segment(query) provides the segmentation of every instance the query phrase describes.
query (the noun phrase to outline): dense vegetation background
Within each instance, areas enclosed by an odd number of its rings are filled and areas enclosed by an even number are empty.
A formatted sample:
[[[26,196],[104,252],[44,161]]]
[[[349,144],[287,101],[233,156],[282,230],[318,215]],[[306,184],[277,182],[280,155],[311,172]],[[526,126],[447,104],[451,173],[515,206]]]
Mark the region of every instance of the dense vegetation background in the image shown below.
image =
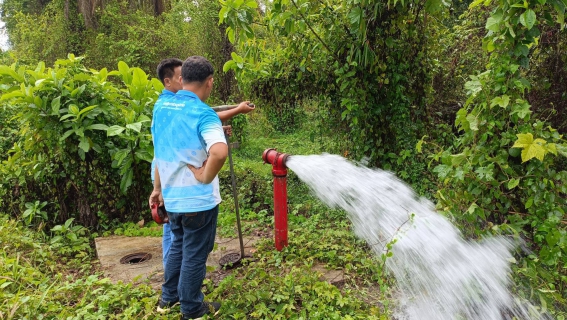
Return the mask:
[[[205,55],[217,67],[212,105],[250,99],[261,107],[255,115],[235,118],[232,123],[241,146],[237,153],[241,201],[249,219],[271,221],[269,171],[258,166],[262,149],[279,146],[282,151],[307,154],[329,152],[393,171],[418,192],[436,202],[438,209],[452,219],[467,237],[476,239],[488,234],[505,234],[524,240],[524,250],[517,253],[513,275],[521,295],[538,303],[560,319],[564,316],[567,294],[567,146],[563,137],[567,127],[567,35],[564,22],[567,0],[497,0],[453,1],[427,0],[260,0],[184,1],[4,0],[0,7],[12,48],[1,53],[0,172],[0,206],[4,215],[2,229],[17,228],[19,236],[50,244],[46,247],[34,247],[34,241],[16,240],[3,233],[2,247],[15,240],[33,258],[51,261],[59,253],[80,266],[92,256],[88,241],[98,234],[121,234],[133,227],[129,222],[149,217],[145,205],[150,186],[149,167],[153,154],[149,129],[153,104],[163,86],[152,77],[161,58]],[[365,257],[348,267],[346,258],[317,255],[337,249],[314,246],[311,252],[292,252],[301,259],[311,256],[386,288],[388,283]],[[0,284],[14,313],[0,311],[0,318],[26,314],[18,281],[5,275],[19,267],[33,269],[34,265],[21,264],[13,251],[5,249]],[[297,228],[316,228],[320,216],[328,213],[293,176],[290,197],[296,204]],[[266,304],[263,312],[253,308],[265,297],[244,297],[232,306],[236,316],[290,315],[291,309]],[[340,305],[339,295],[328,297],[352,316],[374,314],[355,298]],[[118,304],[104,310],[102,300],[94,309],[140,315],[155,301],[147,300],[134,311]],[[129,289],[111,287],[93,278],[92,283],[119,296]],[[336,225],[349,224],[343,214],[331,213]],[[226,282],[213,293],[226,297],[231,288]],[[387,289],[383,290],[381,313],[387,314]],[[136,289],[140,297],[151,296],[152,292]],[[273,291],[275,278],[263,278]],[[283,260],[274,254],[263,263]],[[358,244],[355,255],[361,255],[365,246]],[[302,299],[318,299],[317,291]],[[92,272],[81,268],[77,278]],[[88,308],[86,304],[75,303],[74,308]],[[78,290],[68,283],[66,290]],[[318,310],[328,316],[332,310]],[[50,265],[41,263],[42,272]]]

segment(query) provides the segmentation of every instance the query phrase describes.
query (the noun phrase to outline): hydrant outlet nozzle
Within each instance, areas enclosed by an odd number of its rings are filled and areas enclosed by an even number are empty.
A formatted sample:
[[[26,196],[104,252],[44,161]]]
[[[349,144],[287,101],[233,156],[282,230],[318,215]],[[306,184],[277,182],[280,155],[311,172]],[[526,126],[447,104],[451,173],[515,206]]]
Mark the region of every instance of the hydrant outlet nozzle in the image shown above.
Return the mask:
[[[267,149],[263,152],[262,158],[266,164],[267,163],[272,164],[273,168],[272,173],[276,176],[287,176],[287,168],[286,163],[290,155],[284,153],[280,153],[276,151],[276,149],[271,148]]]

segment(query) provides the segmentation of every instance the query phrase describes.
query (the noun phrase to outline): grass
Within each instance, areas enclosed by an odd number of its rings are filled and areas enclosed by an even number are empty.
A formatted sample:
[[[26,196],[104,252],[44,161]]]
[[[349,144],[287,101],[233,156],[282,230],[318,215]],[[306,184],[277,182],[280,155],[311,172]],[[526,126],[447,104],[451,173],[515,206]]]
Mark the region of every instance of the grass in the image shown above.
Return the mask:
[[[372,255],[364,243],[355,238],[344,212],[327,208],[311,195],[308,189],[291,171],[288,178],[289,210],[289,246],[281,252],[275,251],[272,238],[259,240],[254,256],[216,285],[206,279],[204,289],[208,299],[217,299],[223,302],[219,319],[387,319],[389,281],[382,273],[382,260]],[[87,235],[65,237],[74,230],[71,226],[59,234],[59,241],[54,245],[51,237],[42,231],[34,230],[5,216],[0,216],[0,295],[0,319],[179,319],[178,306],[166,315],[156,314],[155,309],[159,293],[146,284],[136,285],[112,282],[103,276],[91,248],[84,246]],[[315,139],[312,134],[317,120],[306,116],[299,128],[291,133],[281,134],[271,128],[260,111],[250,115],[245,142],[234,153],[234,163],[244,232],[248,234],[259,230],[272,235],[273,222],[271,177],[271,166],[262,163],[261,154],[267,148],[274,148],[290,154],[309,154],[333,151],[331,140],[320,136]],[[219,235],[226,237],[236,237],[236,225],[228,165],[220,173],[223,202],[219,219]],[[161,236],[161,227],[152,222],[140,227],[137,222],[127,222],[106,231],[103,235]],[[336,286],[322,280],[319,271],[323,269],[340,270],[344,279]]]
[[[266,318],[279,319],[382,319],[379,304],[367,304],[360,294],[365,288],[378,284],[382,275],[380,262],[369,254],[364,244],[354,238],[349,228],[349,224],[340,212],[316,213],[304,219],[290,219],[290,245],[281,252],[274,250],[273,241],[268,238],[259,242],[254,257],[214,287],[210,281],[206,281],[205,291],[209,299],[217,299],[223,302],[220,319]],[[63,263],[59,252],[49,245],[47,238],[4,216],[0,220],[0,244],[3,249],[0,255],[0,311],[0,319],[175,319],[179,316],[177,307],[164,316],[154,312],[159,293],[146,284],[136,286],[121,283],[115,284],[102,276],[90,252],[77,252]],[[320,279],[320,274],[311,269],[315,264],[325,268],[343,270],[345,282],[340,284],[340,289]]]

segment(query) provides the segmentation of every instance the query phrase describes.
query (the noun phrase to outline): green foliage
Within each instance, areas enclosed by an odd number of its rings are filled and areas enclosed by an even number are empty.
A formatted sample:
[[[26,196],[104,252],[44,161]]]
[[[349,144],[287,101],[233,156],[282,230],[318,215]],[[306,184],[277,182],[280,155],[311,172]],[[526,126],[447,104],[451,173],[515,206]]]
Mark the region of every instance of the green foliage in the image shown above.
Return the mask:
[[[88,239],[84,237],[83,228],[79,226],[71,226],[71,219],[63,226],[54,227],[55,232],[65,239],[54,241],[57,237],[53,238],[51,246],[46,244],[42,235],[22,227],[2,214],[0,219],[0,289],[0,319],[40,319],[44,318],[69,319],[117,319],[134,318],[145,316],[159,319],[159,315],[154,313],[157,295],[148,285],[114,284],[108,279],[90,273],[95,271],[88,259],[90,251]],[[82,258],[65,263],[65,259],[61,257],[61,253],[77,255]]]
[[[155,19],[151,18],[150,14],[140,10],[130,11],[127,2],[112,2],[105,9],[99,23],[99,32],[93,40],[93,45],[87,50],[86,54],[96,66],[105,66],[108,62],[108,57],[120,58],[129,65],[150,66],[159,60],[158,52],[163,48],[154,45],[150,45],[151,42],[161,38],[168,35],[159,26],[159,22]]]
[[[247,116],[243,114],[239,114],[231,119],[230,122],[230,126],[231,124],[233,132],[232,134],[231,141],[236,141],[240,143],[241,144],[245,142],[247,140],[248,122]]]
[[[38,2],[28,1],[10,1],[2,2],[3,19],[6,23],[6,28],[9,35],[12,48],[17,54],[18,60],[32,65],[44,60],[51,65],[57,58],[64,57],[69,53],[80,53],[85,46],[81,41],[86,35],[86,30],[80,15],[69,15],[69,11],[77,11],[77,2],[72,3],[61,1]],[[30,28],[33,24],[34,28]]]
[[[298,128],[301,124],[302,114],[299,102],[295,101],[291,102],[278,102],[276,97],[276,102],[274,105],[267,109],[267,115],[270,122],[273,125],[274,129],[280,132],[287,133],[292,132]]]
[[[236,45],[237,51],[225,65],[224,70],[235,70],[240,84],[245,92],[253,94],[266,105],[268,118],[277,131],[296,130],[301,118],[300,107],[303,101],[315,98],[327,112],[326,127],[335,132],[348,133],[349,145],[348,154],[356,158],[368,157],[371,164],[394,164],[395,169],[402,168],[387,155],[394,154],[411,160],[416,157],[401,155],[402,150],[411,150],[423,128],[424,106],[430,76],[427,70],[430,60],[426,54],[429,25],[436,25],[425,17],[437,13],[443,8],[441,2],[431,1],[426,2],[344,1],[331,3],[296,0],[267,2],[264,15],[256,11],[256,1],[225,0],[219,14],[220,22],[228,24],[227,33],[230,40]],[[407,175],[416,178],[420,175]]]
[[[163,234],[163,226],[159,225],[153,221],[151,222],[142,226],[142,227],[136,223],[131,222],[127,222],[123,224],[119,227],[114,230],[114,235],[121,235],[133,237],[140,236],[152,236],[161,237]]]
[[[564,154],[565,142],[561,134],[539,119],[533,117],[530,102],[525,98],[531,87],[526,75],[530,65],[531,52],[537,47],[540,28],[555,21],[562,25],[565,6],[561,1],[550,2],[524,1],[508,2],[500,1],[494,5],[485,25],[488,32],[482,43],[484,49],[491,53],[486,71],[472,76],[465,86],[467,96],[466,105],[457,112],[455,124],[460,133],[453,146],[433,156],[441,162],[433,169],[444,184],[437,194],[440,207],[469,227],[465,230],[470,234],[482,234],[486,232],[513,233],[525,239],[536,252],[520,262],[517,271],[519,275],[538,275],[530,278],[532,286],[541,288],[537,294],[544,300],[551,297],[551,301],[565,301],[567,290],[567,232],[565,222],[566,184],[567,172],[557,167],[554,155]],[[484,1],[474,1],[470,7],[479,6]]]
[[[74,219],[70,218],[62,225],[57,225],[52,228],[51,231],[54,235],[50,242],[51,248],[55,249],[59,254],[68,256],[76,254],[76,257],[83,256],[87,256],[92,249],[88,238],[87,237],[87,229],[80,225],[72,225]]]
[[[563,52],[564,49],[567,45],[567,32],[558,25],[545,25],[541,27],[541,35],[538,40],[538,45],[533,48],[532,58],[530,62],[531,67],[527,75],[532,87],[528,95],[528,99],[531,104],[531,109],[535,118],[544,119],[554,128],[563,133],[567,131],[567,117],[564,111],[567,106],[567,95],[564,84],[567,82],[567,58]]]
[[[112,230],[122,218],[137,221],[146,205],[152,149],[148,133],[151,106],[161,85],[147,77],[162,58],[197,54],[206,56],[216,65],[214,101],[236,100],[234,74],[239,79],[239,87],[261,107],[252,114],[233,119],[234,138],[242,147],[234,152],[239,197],[245,232],[269,232],[274,219],[271,214],[270,165],[260,165],[261,152],[270,146],[291,154],[334,152],[394,171],[403,179],[413,183],[419,193],[430,195],[437,181],[440,189],[436,194],[439,207],[461,224],[467,236],[480,237],[487,233],[515,234],[533,251],[513,264],[514,276],[535,290],[517,292],[554,312],[567,304],[566,160],[555,155],[565,155],[564,126],[552,128],[548,123],[565,123],[565,57],[564,0],[474,1],[468,11],[457,19],[467,2],[358,0],[326,1],[290,0],[263,1],[261,7],[253,0],[166,2],[166,12],[155,12],[147,2],[104,2],[104,7],[93,4],[90,15],[76,3],[5,0],[1,6],[15,54],[3,54],[1,61],[15,65],[0,66],[2,99],[0,119],[0,205],[38,231],[53,225],[51,240],[9,222],[0,224],[0,241],[4,250],[0,256],[0,319],[10,312],[12,318],[117,318],[154,317],[156,293],[147,288],[111,284],[106,280],[82,275],[59,265],[55,261],[82,264],[90,258],[86,229],[72,222]],[[226,298],[226,318],[350,318],[386,317],[361,302],[352,290],[362,283],[376,285],[386,310],[389,281],[381,272],[390,251],[375,259],[352,234],[342,212],[326,211],[292,172],[288,175],[291,245],[283,253],[273,252],[271,241],[261,243],[256,257],[236,276],[226,278],[210,296]],[[223,234],[234,236],[235,221],[229,172],[226,167],[220,174],[224,202],[219,220]],[[345,271],[348,287],[341,290],[319,281],[309,268],[314,262]],[[105,234],[161,236],[161,227],[152,222],[142,227],[131,222]],[[69,52],[87,57],[59,60]],[[433,163],[437,179],[430,174],[429,165]],[[455,119],[456,130],[446,125]],[[50,248],[40,242],[51,241]]]
[[[234,166],[234,171],[236,176],[239,200],[238,201],[241,209],[250,209],[256,212],[265,209],[271,212],[272,192],[270,185],[272,178],[268,171],[260,169],[252,163],[241,161],[235,157]],[[226,164],[219,174],[219,179],[222,196],[224,200],[233,201],[231,176],[229,168]],[[233,205],[230,201],[228,206]],[[268,169],[267,165],[264,169]]]
[[[49,222],[63,222],[72,217],[77,218],[83,225],[92,226],[97,223],[97,211],[136,215],[141,211],[149,184],[149,163],[153,157],[149,127],[152,106],[163,86],[155,79],[149,80],[146,74],[138,68],[130,68],[123,62],[118,63],[119,71],[87,70],[81,63],[82,59],[70,55],[68,60],[58,60],[53,68],[46,68],[43,62],[35,68],[28,68],[17,63],[10,66],[0,66],[2,76],[3,94],[1,98],[14,113],[19,126],[14,145],[0,167],[2,174],[1,185],[9,191],[4,195],[6,203],[16,214],[24,203],[37,199],[51,202],[46,208],[53,214]],[[112,76],[118,76],[122,81],[118,85],[108,79]],[[125,206],[129,197],[135,198],[131,205]]]
[[[236,86],[233,72],[222,73],[222,65],[229,59],[232,48],[225,35],[225,25],[218,25],[216,19],[220,5],[215,1],[183,2],[112,1],[100,2],[70,2],[58,0],[50,1],[8,0],[0,4],[13,51],[20,62],[27,64],[35,64],[42,60],[49,65],[70,53],[85,57],[85,65],[95,69],[114,68],[117,61],[123,61],[129,65],[134,65],[153,75],[160,60],[173,57],[184,59],[191,55],[200,55],[208,57],[216,68],[216,77],[213,98],[225,102],[234,98]]]
[[[47,202],[45,201],[41,203],[39,201],[35,201],[35,203],[33,203],[29,202],[25,204],[26,210],[22,213],[22,218],[26,225],[30,225],[35,218],[42,219],[40,220],[47,221],[48,219],[47,212],[46,212],[42,210],[47,204]]]
[[[113,167],[119,168],[122,178],[120,184],[120,189],[124,194],[131,185],[134,180],[134,174],[146,176],[145,165],[141,171],[139,168],[144,162],[151,162],[153,158],[153,148],[150,130],[151,117],[153,104],[157,99],[157,93],[163,91],[163,86],[159,80],[155,78],[148,80],[148,77],[144,71],[138,68],[130,68],[122,61],[118,63],[118,71],[111,72],[110,75],[119,75],[126,86],[125,95],[121,104],[117,105],[120,111],[118,119],[119,123],[107,128],[107,136],[117,136],[120,140],[128,142],[124,148],[117,148],[111,151],[113,160]],[[140,176],[136,176],[136,181],[145,181]],[[142,194],[137,194],[136,197],[142,197]]]
[[[322,207],[316,212],[312,212],[310,219],[291,223],[290,246],[281,252],[274,251],[272,239],[260,240],[253,258],[245,262],[245,266],[235,270],[233,275],[225,278],[213,289],[210,281],[205,282],[207,299],[221,299],[223,305],[219,319],[249,318],[265,318],[354,319],[388,319],[378,306],[387,289],[381,294],[374,292],[376,279],[382,277],[380,263],[367,251],[367,247],[355,238],[343,213],[336,211],[328,212]],[[146,285],[114,284],[109,280],[95,274],[96,270],[89,260],[88,240],[85,236],[83,227],[73,225],[71,220],[52,229],[55,237],[45,244],[45,235],[25,228],[4,216],[0,216],[0,287],[0,317],[11,319],[27,318],[106,319],[141,318],[178,319],[178,308],[163,316],[154,312],[159,294]],[[334,286],[322,280],[320,272],[311,269],[316,264],[331,269],[342,270],[345,281]],[[145,229],[129,224],[124,230]],[[373,303],[364,302],[371,297]]]
[[[241,269],[238,275],[225,278],[209,296],[212,299],[218,298],[224,301],[222,312],[223,317],[235,319],[254,318],[266,319],[385,319],[386,315],[377,308],[378,301],[371,303],[363,303],[359,298],[359,294],[364,296],[362,286],[375,284],[382,275],[380,263],[371,256],[363,242],[356,239],[350,230],[348,221],[342,212],[327,212],[323,206],[320,210],[308,212],[308,219],[296,220],[290,214],[289,245],[281,253],[273,249],[273,240],[269,239],[258,242],[256,255]],[[320,275],[312,270],[313,265],[322,265],[331,270],[342,270],[345,280],[340,289],[320,280]],[[280,270],[287,270],[283,275]]]
[[[16,141],[15,137],[17,136],[18,128],[17,122],[12,118],[14,114],[14,109],[7,105],[3,104],[0,108],[0,161],[7,159],[7,150],[11,149]]]
[[[380,317],[377,308],[366,306],[358,300],[354,299],[349,295],[344,295],[334,286],[325,282],[318,281],[318,276],[305,267],[295,267],[286,275],[282,276],[265,271],[258,264],[240,279],[233,276],[226,278],[215,291],[219,291],[228,294],[234,294],[236,290],[249,293],[239,296],[238,300],[230,300],[223,305],[223,314],[232,319],[363,319],[385,319]]]

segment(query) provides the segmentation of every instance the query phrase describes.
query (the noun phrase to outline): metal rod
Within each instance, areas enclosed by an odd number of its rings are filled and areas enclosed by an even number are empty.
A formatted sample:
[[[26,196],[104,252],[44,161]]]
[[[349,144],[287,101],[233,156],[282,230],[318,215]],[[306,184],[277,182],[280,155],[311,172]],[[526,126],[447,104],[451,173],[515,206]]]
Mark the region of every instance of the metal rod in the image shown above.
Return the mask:
[[[235,176],[232,157],[232,150],[229,139],[228,135],[224,134],[227,141],[229,161],[231,174],[233,194],[237,221],[237,225],[240,245],[241,255],[241,259],[245,258],[244,257],[244,247],[242,234],[240,217],[239,213],[238,196],[236,186]]]
[[[220,106],[212,107],[212,108],[215,112],[219,112],[233,109],[239,106],[237,105],[222,105]]]
[[[220,112],[230,110],[235,108],[239,106],[237,105],[220,105],[222,106],[210,107],[216,112]],[[252,107],[256,106],[252,103],[248,103],[248,106]]]

